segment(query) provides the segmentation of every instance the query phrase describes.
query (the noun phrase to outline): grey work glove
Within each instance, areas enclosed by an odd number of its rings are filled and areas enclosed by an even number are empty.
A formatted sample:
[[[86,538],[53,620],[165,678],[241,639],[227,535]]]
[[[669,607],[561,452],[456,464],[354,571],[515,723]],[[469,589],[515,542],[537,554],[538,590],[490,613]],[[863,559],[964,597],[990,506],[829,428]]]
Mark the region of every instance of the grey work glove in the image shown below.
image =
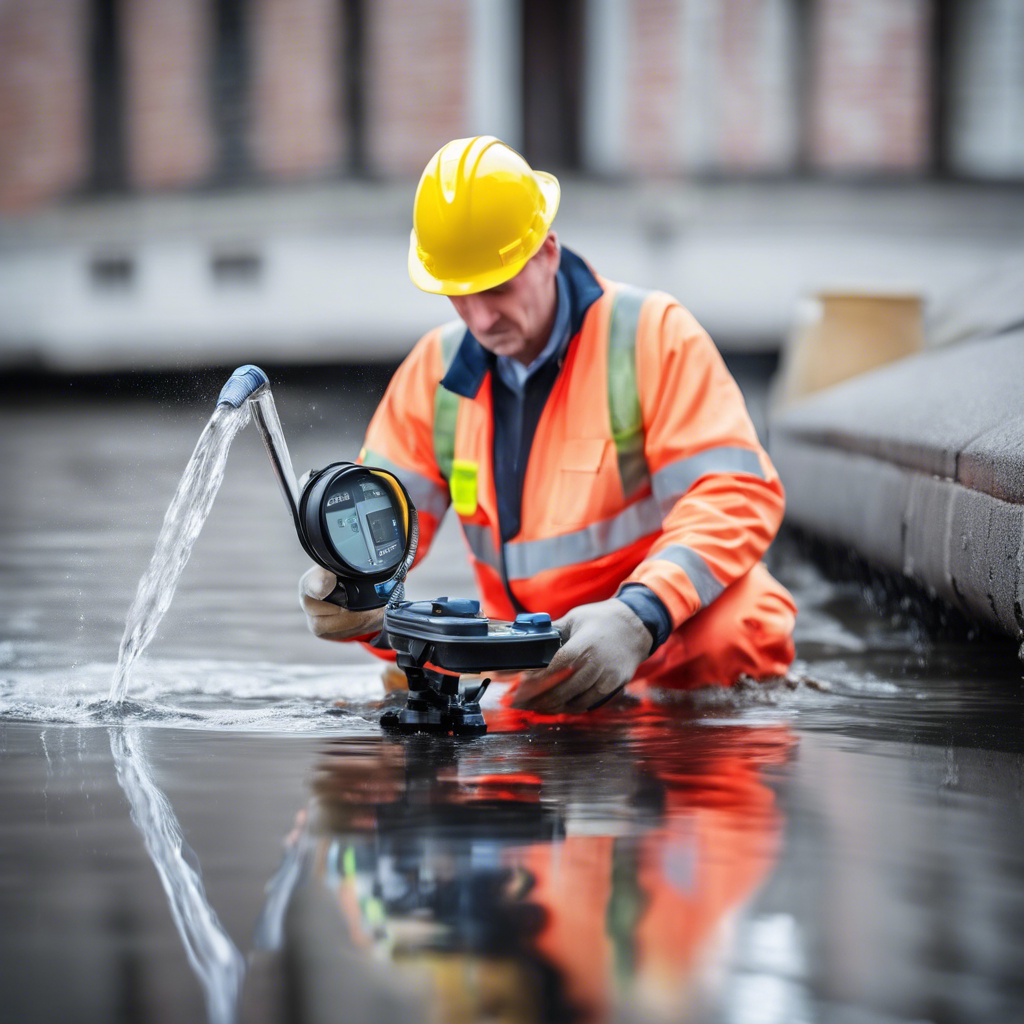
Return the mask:
[[[383,626],[384,608],[361,611],[353,611],[323,600],[337,585],[337,579],[333,574],[319,566],[312,566],[299,580],[299,594],[301,606],[306,615],[308,627],[313,634],[321,638],[332,640],[346,640],[365,635],[379,633]]]
[[[561,634],[563,644],[547,668],[523,674],[513,698],[513,706],[543,713],[567,713],[587,711],[611,698],[632,679],[638,667],[650,654],[652,643],[651,633],[637,615],[624,602],[614,599],[580,606],[554,624]]]

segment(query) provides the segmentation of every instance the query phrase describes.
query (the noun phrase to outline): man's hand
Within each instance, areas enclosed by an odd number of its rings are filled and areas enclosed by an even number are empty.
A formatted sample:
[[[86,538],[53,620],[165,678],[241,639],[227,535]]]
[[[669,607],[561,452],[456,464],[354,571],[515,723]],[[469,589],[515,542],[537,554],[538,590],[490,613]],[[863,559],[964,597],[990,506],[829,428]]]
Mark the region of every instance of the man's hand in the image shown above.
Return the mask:
[[[383,627],[384,608],[365,611],[353,611],[322,600],[337,586],[337,579],[333,574],[318,566],[312,566],[299,580],[300,604],[307,617],[307,624],[313,635],[330,640],[345,640],[378,633]]]
[[[622,600],[610,599],[605,601],[580,606],[555,623],[562,636],[563,644],[547,668],[523,674],[513,699],[514,706],[544,713],[583,712],[612,697],[630,681],[641,663],[648,657],[652,644],[652,635],[636,614]]]

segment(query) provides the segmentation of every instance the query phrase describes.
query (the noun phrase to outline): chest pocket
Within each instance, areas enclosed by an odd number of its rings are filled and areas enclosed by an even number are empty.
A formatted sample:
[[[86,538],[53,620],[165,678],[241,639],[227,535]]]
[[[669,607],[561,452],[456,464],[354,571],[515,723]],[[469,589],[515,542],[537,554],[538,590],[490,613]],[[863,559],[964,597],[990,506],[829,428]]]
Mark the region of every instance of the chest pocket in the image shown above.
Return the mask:
[[[606,510],[612,483],[601,470],[610,466],[614,458],[614,442],[607,438],[579,438],[566,440],[561,456],[555,489],[552,522],[561,527],[582,526],[602,517]]]

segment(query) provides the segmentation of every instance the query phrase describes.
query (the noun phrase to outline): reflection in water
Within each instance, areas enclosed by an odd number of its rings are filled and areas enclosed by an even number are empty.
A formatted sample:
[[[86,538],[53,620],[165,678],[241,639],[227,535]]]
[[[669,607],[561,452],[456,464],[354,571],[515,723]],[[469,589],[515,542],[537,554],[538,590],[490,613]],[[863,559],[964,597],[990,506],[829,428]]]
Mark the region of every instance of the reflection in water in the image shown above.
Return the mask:
[[[130,804],[132,820],[142,833],[146,848],[159,875],[190,964],[203,987],[210,1024],[229,1024],[234,1020],[245,969],[245,960],[224,929],[207,899],[196,858],[184,839],[179,823],[167,798],[154,782],[143,751],[139,732],[136,728],[112,729],[110,733],[111,750],[119,782]]]
[[[295,828],[285,841],[285,852],[281,864],[266,886],[266,898],[254,931],[253,949],[269,952],[280,950],[284,943],[284,929],[285,919],[291,899],[303,876],[310,843],[309,835],[306,826],[308,815],[304,810],[300,814]]]
[[[666,722],[641,715],[624,730],[582,737],[537,733],[515,762],[529,761],[532,772],[511,774],[504,756],[487,757],[494,744],[460,744],[435,738],[343,740],[330,747],[315,776],[316,869],[341,906],[352,941],[403,967],[415,967],[432,978],[439,1020],[565,1021],[602,1019],[627,1006],[634,1017],[652,1020],[699,1019],[716,997],[714,985],[729,950],[730,925],[764,880],[776,855],[781,823],[772,793],[758,775],[762,765],[783,762],[794,741],[785,728],[710,727],[668,728]]]

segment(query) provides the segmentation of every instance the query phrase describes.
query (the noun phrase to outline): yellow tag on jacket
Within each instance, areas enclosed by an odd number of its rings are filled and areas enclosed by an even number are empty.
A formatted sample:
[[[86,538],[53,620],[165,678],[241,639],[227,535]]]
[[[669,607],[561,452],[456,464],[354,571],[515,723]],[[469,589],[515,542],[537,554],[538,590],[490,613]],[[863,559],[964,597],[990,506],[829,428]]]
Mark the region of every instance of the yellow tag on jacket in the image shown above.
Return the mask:
[[[471,516],[476,513],[478,505],[478,463],[473,461],[458,459],[453,459],[450,483],[450,490],[453,508],[459,516]]]

